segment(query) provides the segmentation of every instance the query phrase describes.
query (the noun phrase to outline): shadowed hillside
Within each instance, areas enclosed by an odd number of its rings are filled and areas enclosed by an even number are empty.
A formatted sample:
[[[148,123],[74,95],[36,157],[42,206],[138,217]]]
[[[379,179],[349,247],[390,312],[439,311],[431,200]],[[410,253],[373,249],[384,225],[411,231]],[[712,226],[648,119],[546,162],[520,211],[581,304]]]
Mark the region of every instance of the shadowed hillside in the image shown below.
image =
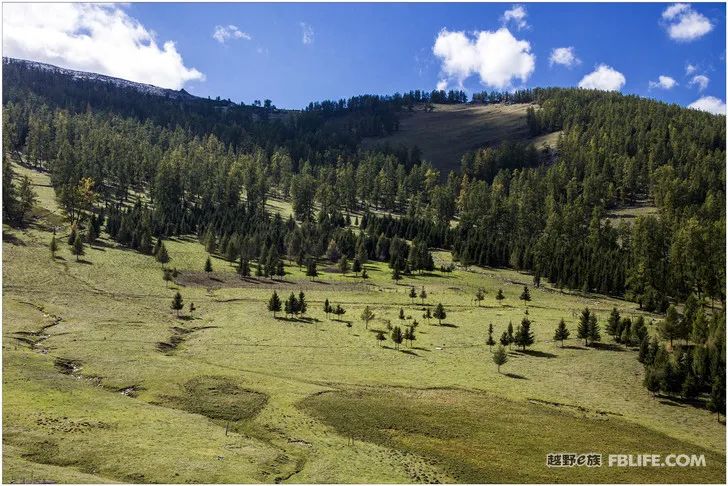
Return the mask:
[[[363,147],[372,148],[388,144],[392,146],[418,146],[422,152],[422,157],[444,172],[459,169],[462,155],[466,152],[507,140],[523,140],[531,137],[526,122],[527,109],[533,104],[455,105],[435,104],[432,112],[426,112],[424,105],[417,106],[412,113],[401,113],[399,131],[389,136],[376,138],[368,138],[363,141]],[[555,148],[556,137],[550,137],[549,144]]]

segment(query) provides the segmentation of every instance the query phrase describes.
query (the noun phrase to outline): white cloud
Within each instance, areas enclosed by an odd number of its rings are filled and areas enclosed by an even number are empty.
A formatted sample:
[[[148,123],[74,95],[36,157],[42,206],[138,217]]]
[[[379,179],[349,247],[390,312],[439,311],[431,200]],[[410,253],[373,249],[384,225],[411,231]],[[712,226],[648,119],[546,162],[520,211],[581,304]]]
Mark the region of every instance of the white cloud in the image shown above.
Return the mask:
[[[552,49],[549,60],[550,65],[559,64],[567,67],[571,67],[581,62],[576,56],[574,52],[574,47],[561,47]]]
[[[522,5],[513,5],[511,9],[505,11],[501,19],[503,24],[507,24],[511,22],[515,25],[518,30],[524,29],[529,27],[525,19],[526,19],[527,13],[526,8]]]
[[[33,4],[3,4],[3,55],[49,63],[76,70],[89,71],[172,89],[180,89],[187,81],[204,80],[204,75],[196,69],[186,67],[173,41],[166,41],[159,47],[153,33],[117,6],[109,4],[63,4],[59,3]]]
[[[474,74],[478,74],[483,85],[502,89],[509,87],[514,79],[519,79],[524,83],[535,70],[535,57],[531,52],[529,42],[516,39],[505,27],[494,32],[488,31],[480,31],[472,38],[464,32],[450,32],[445,29],[440,31],[433,47],[433,52],[441,61],[441,70],[448,80],[455,80],[461,87],[464,80]]]
[[[216,25],[212,37],[220,43],[223,44],[228,40],[233,39],[238,39],[251,40],[252,36],[246,32],[240,31],[238,27],[231,24],[227,26]]]
[[[690,75],[696,71],[697,69],[698,68],[694,65],[689,63],[686,66],[685,73],[686,71],[686,75]]]
[[[649,84],[650,89],[656,88],[668,90],[671,89],[678,84],[675,79],[669,76],[661,75],[658,77],[658,81],[650,81]]]
[[[302,44],[307,45],[314,43],[314,31],[311,25],[301,21],[300,25],[302,30]]]
[[[599,64],[595,70],[582,78],[578,85],[581,88],[602,90],[609,91],[617,91],[621,89],[626,82],[626,80],[623,74],[604,64]]]
[[[443,90],[447,90],[448,86],[448,84],[447,80],[439,80],[436,86],[436,89],[441,91]]]
[[[708,112],[714,114],[726,114],[726,103],[718,98],[711,96],[704,96],[687,106],[690,108]]]
[[[696,75],[690,80],[689,85],[697,85],[698,91],[702,91],[707,88],[710,81],[710,78],[704,75]]]
[[[713,25],[708,18],[693,9],[692,5],[681,3],[670,5],[662,13],[663,22],[670,38],[677,41],[691,41],[699,38],[708,33],[713,29]]]

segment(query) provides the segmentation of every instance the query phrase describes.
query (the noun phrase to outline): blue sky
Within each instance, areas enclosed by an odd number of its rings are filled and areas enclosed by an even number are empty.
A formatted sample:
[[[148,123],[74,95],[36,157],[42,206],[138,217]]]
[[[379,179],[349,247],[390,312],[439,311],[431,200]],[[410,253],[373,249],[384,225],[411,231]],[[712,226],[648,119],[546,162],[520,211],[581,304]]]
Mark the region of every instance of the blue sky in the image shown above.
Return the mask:
[[[4,30],[22,22],[31,34],[3,34],[4,55],[13,55],[175,87],[182,87],[199,96],[220,96],[238,102],[269,98],[279,107],[300,108],[312,100],[335,99],[363,93],[389,94],[410,89],[460,88],[469,92],[539,86],[582,86],[612,89],[687,105],[707,96],[719,100],[718,110],[725,110],[725,80],[726,11],[723,3],[679,4],[511,4],[148,4],[97,7],[111,19],[99,21],[96,14],[85,28],[41,24],[29,29],[27,24],[34,22],[26,10],[13,19],[12,12],[3,14]],[[84,46],[106,43],[118,50],[92,59],[75,56],[79,36],[86,35]],[[69,38],[67,48],[43,49],[43,29],[59,29]],[[132,35],[129,49],[124,35]],[[91,17],[86,10],[74,15]],[[91,22],[108,22],[111,27]]]

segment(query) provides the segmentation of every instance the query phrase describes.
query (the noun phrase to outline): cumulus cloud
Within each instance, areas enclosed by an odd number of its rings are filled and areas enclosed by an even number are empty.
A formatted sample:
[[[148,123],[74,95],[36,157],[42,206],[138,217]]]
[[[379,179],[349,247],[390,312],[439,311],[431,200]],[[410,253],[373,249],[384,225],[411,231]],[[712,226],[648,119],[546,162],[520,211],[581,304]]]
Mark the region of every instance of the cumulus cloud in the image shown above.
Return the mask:
[[[688,63],[685,70],[686,71],[686,75],[690,75],[697,71],[697,67],[695,65]]]
[[[709,77],[702,75],[696,75],[690,80],[689,85],[693,86],[694,85],[698,87],[698,91],[702,91],[707,88],[710,81]]]
[[[3,55],[49,63],[76,70],[89,71],[172,89],[180,89],[187,81],[204,80],[204,75],[196,69],[186,67],[173,41],[165,41],[160,47],[153,33],[117,6],[109,4],[63,4],[59,3],[33,4],[3,4]]]
[[[527,13],[526,8],[522,5],[513,5],[511,9],[505,11],[501,19],[504,24],[513,23],[519,31],[520,30],[529,27],[525,19],[526,19]]]
[[[677,41],[687,42],[697,39],[710,32],[714,27],[708,18],[693,9],[691,5],[683,3],[678,3],[670,6],[665,9],[662,14],[662,20],[670,38]]]
[[[246,32],[240,31],[238,27],[231,24],[226,26],[216,25],[212,37],[220,43],[225,44],[229,40],[234,39],[238,39],[251,40],[252,36]]]
[[[580,88],[593,89],[608,91],[617,91],[621,89],[627,81],[623,74],[609,66],[604,64],[599,64],[595,70],[582,78],[578,85]]]
[[[302,44],[307,45],[314,43],[314,31],[311,25],[301,21],[300,25],[302,30]]]
[[[549,59],[550,65],[559,64],[567,67],[571,67],[581,62],[576,56],[574,52],[574,47],[561,47],[552,49]]]
[[[530,43],[524,40],[518,40],[505,27],[494,32],[484,30],[472,36],[462,32],[451,32],[444,29],[440,31],[433,47],[433,52],[441,61],[441,70],[447,81],[454,81],[461,86],[464,80],[477,73],[483,85],[502,89],[509,87],[515,78],[525,82],[535,70],[535,57],[531,52]]]
[[[687,106],[690,108],[708,112],[714,114],[719,114],[726,115],[726,103],[718,98],[711,96],[704,96]]]
[[[658,76],[658,81],[650,81],[649,84],[650,89],[656,88],[668,90],[671,89],[678,84],[675,79],[669,76],[663,75]]]

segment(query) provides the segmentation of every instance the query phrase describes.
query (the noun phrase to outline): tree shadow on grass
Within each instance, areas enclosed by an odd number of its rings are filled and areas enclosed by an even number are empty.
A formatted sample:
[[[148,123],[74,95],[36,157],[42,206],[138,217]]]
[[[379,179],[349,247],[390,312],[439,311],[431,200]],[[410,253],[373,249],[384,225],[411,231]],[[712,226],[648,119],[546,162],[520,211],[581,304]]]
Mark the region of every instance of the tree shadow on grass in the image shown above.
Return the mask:
[[[421,347],[413,347],[412,349],[418,350],[420,351],[431,352],[432,350]]]
[[[420,355],[411,350],[407,349],[400,349],[400,352],[406,354],[411,355],[416,357],[420,357]]]
[[[618,344],[608,343],[591,343],[590,346],[595,349],[599,350],[610,351],[621,352],[625,352],[626,350],[624,347]]]
[[[86,265],[93,265],[93,263],[91,261],[83,259],[79,259],[75,262],[78,263]]]
[[[563,349],[582,350],[588,350],[588,348],[583,346],[567,345],[565,345],[560,348]]]
[[[516,350],[517,353],[535,357],[552,359],[557,357],[557,355],[552,353],[542,351],[530,350]]]
[[[659,403],[670,406],[684,408],[682,407],[690,406],[694,408],[699,408],[704,409],[706,406],[706,401],[698,398],[685,398],[673,396],[659,394],[655,397],[658,399]]]
[[[524,380],[528,380],[528,378],[522,375],[517,374],[513,373],[504,373],[504,376],[515,379]]]
[[[438,325],[442,326],[440,327],[458,328],[459,326],[456,325],[451,323],[443,323]]]

